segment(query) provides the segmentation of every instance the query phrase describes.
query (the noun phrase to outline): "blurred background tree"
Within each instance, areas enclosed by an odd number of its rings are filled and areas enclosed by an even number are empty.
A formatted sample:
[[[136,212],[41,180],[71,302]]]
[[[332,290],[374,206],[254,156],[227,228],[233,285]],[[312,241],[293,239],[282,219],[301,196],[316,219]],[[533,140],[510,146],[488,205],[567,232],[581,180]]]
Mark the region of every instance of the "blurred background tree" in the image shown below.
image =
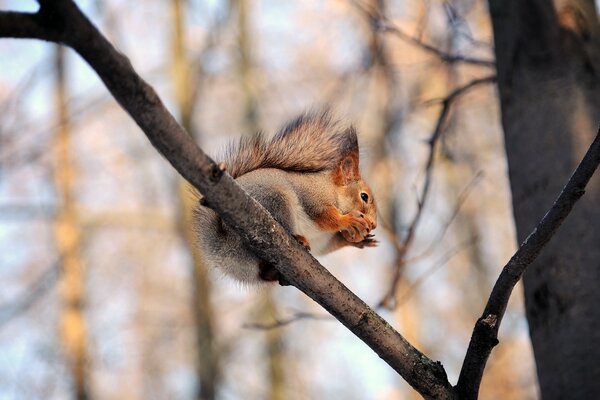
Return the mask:
[[[137,127],[112,99],[94,73],[71,51],[40,42],[3,39],[0,45],[0,278],[4,284],[0,299],[0,398],[263,399],[400,399],[420,397],[360,341],[339,324],[332,323],[319,307],[292,287],[244,288],[202,265],[194,247],[190,215],[194,199],[192,192],[139,133]],[[467,0],[330,0],[318,2],[261,0],[146,0],[142,5],[116,0],[77,3],[160,94],[179,121],[203,148],[215,154],[230,140],[261,130],[271,132],[303,111],[328,107],[357,126],[364,154],[363,169],[381,205],[377,249],[339,251],[320,260],[341,280],[370,304],[422,351],[445,364],[451,383],[456,381],[471,331],[500,269],[516,247],[494,62],[497,55],[504,128],[513,131],[506,103],[508,55],[494,54],[492,30],[509,29],[512,19],[502,29],[484,3]],[[494,350],[484,376],[481,399],[536,398],[537,383],[520,290],[514,296],[501,331],[501,345]],[[559,19],[573,34],[567,37],[582,65],[598,66],[585,50],[577,13]],[[36,10],[36,2],[1,1],[0,9]],[[506,139],[512,174],[523,161],[510,154],[524,144]],[[557,192],[552,184],[538,195],[546,203]],[[517,26],[526,27],[531,16],[523,9]],[[557,109],[542,108],[534,113],[538,119]],[[580,123],[582,130],[594,125],[592,116]],[[64,341],[67,330],[78,338]],[[519,236],[532,227],[525,221]],[[534,86],[527,98],[537,98]]]
[[[593,139],[600,120],[600,27],[594,2],[589,0],[565,0],[555,2],[556,9],[551,2],[508,2],[490,1],[490,12],[495,36],[499,91],[508,160],[513,205],[518,239],[522,242],[553,201],[553,193],[558,193],[577,165]],[[598,310],[597,305],[600,299],[596,284],[600,278],[600,188],[600,180],[597,175],[587,188],[585,198],[524,277],[526,307],[541,391],[543,398],[588,398],[600,395],[600,366],[594,360],[600,356]]]

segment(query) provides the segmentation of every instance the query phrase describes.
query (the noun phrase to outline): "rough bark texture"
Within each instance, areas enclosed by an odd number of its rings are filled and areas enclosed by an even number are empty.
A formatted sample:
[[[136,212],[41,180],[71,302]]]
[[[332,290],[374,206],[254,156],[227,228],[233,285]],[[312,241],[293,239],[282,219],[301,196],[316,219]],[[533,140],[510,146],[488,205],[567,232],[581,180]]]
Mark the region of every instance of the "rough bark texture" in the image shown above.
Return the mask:
[[[521,242],[540,219],[590,143],[600,120],[600,77],[598,21],[592,1],[562,1],[556,12],[551,2],[539,0],[489,0],[494,32],[502,115],[518,238]],[[597,286],[600,281],[600,177],[596,176],[590,182],[586,194],[564,225],[524,276],[526,307],[542,396],[547,399],[558,398],[583,399],[600,398],[600,307],[600,292]]]

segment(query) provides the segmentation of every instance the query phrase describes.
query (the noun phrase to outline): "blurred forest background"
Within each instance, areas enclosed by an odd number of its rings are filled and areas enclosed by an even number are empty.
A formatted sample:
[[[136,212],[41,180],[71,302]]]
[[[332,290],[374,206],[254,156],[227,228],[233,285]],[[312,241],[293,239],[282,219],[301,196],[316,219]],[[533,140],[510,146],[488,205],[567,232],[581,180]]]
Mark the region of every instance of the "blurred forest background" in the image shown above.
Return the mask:
[[[198,263],[188,218],[194,200],[188,188],[108,93],[93,71],[73,51],[38,41],[0,40],[0,282],[0,399],[96,398],[101,399],[411,399],[420,397],[370,349],[294,287],[244,288]],[[142,2],[101,0],[76,3],[157,91],[172,112],[205,150],[214,155],[230,140],[261,130],[271,133],[303,111],[328,107],[358,128],[362,151],[362,169],[379,202],[378,249],[346,249],[320,259],[331,272],[371,305],[418,348],[445,366],[451,382],[455,383],[473,326],[482,309],[497,275],[516,247],[496,86],[492,34],[486,2],[471,0],[291,0],[146,0]],[[482,399],[524,399],[536,397],[536,378],[519,287],[513,298],[484,376],[481,393]],[[3,1],[1,9],[36,11],[35,1]]]

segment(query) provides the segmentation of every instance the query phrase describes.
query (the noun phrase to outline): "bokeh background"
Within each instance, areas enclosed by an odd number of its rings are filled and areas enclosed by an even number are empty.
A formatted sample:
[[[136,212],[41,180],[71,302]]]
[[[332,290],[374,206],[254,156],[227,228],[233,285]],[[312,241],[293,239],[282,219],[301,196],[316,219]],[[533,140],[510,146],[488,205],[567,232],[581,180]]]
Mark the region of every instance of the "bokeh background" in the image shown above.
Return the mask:
[[[83,394],[96,399],[411,399],[420,397],[363,343],[294,287],[243,287],[201,264],[194,249],[189,214],[195,197],[106,90],[93,71],[73,51],[38,41],[1,39],[0,44],[0,348],[0,399],[69,399]],[[320,260],[331,272],[380,313],[414,345],[446,367],[451,383],[456,381],[472,328],[502,267],[516,248],[493,64],[493,40],[486,2],[470,0],[160,0],[101,0],[76,3],[145,78],[204,150],[215,155],[231,140],[260,131],[271,133],[304,111],[328,108],[359,129],[363,176],[372,186],[379,204],[378,249],[344,249]],[[535,399],[536,379],[519,286],[515,292],[483,379],[481,399]],[[0,9],[36,11],[35,1],[3,1]]]

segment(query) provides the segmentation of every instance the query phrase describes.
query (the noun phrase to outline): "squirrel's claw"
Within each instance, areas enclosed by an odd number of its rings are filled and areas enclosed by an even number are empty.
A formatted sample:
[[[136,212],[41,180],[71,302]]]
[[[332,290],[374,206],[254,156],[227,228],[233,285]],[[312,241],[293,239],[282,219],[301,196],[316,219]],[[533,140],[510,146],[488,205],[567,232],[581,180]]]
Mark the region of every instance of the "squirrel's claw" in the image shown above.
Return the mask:
[[[352,243],[352,245],[358,248],[372,247],[376,247],[379,243],[379,241],[375,239],[374,240],[374,235],[370,234],[368,234],[362,241],[354,243]]]
[[[297,234],[292,236],[308,251],[310,252],[311,250],[310,244],[308,240],[305,236]]]

